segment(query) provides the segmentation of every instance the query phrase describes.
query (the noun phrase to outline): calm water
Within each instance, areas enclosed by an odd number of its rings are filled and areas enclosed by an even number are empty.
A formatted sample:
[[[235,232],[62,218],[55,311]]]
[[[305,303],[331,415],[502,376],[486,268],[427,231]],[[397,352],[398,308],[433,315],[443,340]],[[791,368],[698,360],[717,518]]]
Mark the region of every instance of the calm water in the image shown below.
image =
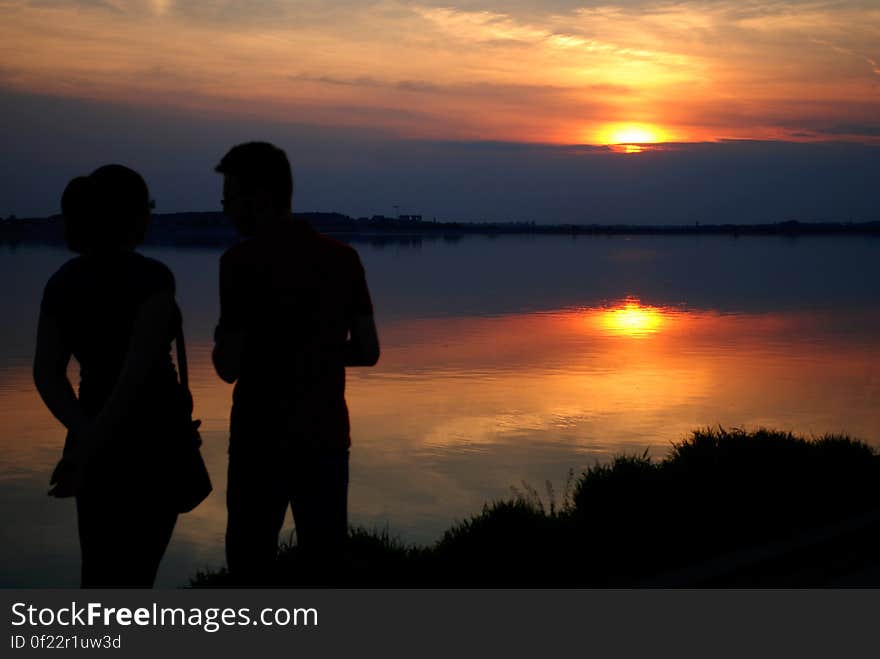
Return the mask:
[[[578,238],[541,236],[357,245],[365,265],[377,315],[384,356],[376,369],[349,369],[348,390],[353,436],[350,506],[352,523],[387,529],[405,541],[430,543],[448,526],[525,481],[542,491],[549,479],[560,497],[568,473],[626,451],[662,457],[670,444],[700,425],[769,426],[811,435],[843,431],[880,446],[880,240],[837,238]],[[70,586],[78,583],[78,549],[73,501],[46,497],[47,479],[60,451],[64,433],[34,392],[30,371],[39,298],[46,279],[69,256],[58,248],[0,246],[0,271],[4,284],[0,356],[0,586]],[[197,511],[181,517],[158,578],[161,586],[181,586],[197,569],[223,564],[226,429],[232,389],[214,376],[209,357],[218,308],[216,287],[218,250],[145,249],[175,271],[187,330],[197,417],[203,418],[204,451],[216,490]]]

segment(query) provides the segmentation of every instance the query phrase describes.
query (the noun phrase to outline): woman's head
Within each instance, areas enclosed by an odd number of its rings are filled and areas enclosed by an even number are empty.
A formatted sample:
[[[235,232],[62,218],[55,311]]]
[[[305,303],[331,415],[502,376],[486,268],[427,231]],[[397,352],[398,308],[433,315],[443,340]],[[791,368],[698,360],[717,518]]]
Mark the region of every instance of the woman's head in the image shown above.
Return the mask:
[[[86,177],[73,178],[63,192],[61,203],[65,226],[65,236],[70,249],[79,253],[114,250],[133,247],[143,242],[150,219],[150,203],[148,187],[142,177],[132,169],[121,165],[111,164],[99,168]]]

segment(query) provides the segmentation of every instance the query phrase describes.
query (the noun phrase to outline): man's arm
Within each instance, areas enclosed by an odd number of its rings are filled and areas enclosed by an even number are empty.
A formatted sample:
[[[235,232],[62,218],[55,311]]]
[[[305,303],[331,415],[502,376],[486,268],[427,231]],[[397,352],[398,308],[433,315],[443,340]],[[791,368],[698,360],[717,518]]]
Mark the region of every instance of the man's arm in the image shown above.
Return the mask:
[[[220,261],[219,285],[220,305],[220,318],[214,334],[215,344],[212,353],[212,360],[218,376],[226,382],[232,384],[240,377],[245,341],[244,323],[246,286],[243,273],[234,269],[228,256],[224,254]]]
[[[237,380],[240,374],[245,338],[244,330],[227,330],[218,324],[214,337],[215,343],[212,353],[212,360],[216,371],[220,378],[226,382],[232,384]]]
[[[374,318],[372,301],[367,285],[365,272],[357,252],[351,249],[352,263],[351,269],[352,279],[349,338],[346,343],[345,360],[346,366],[374,366],[378,361],[380,354],[378,334]]]
[[[380,356],[380,349],[378,335],[373,314],[356,316],[353,320],[350,330],[350,338],[346,344],[345,365],[350,366],[373,366],[377,363]]]

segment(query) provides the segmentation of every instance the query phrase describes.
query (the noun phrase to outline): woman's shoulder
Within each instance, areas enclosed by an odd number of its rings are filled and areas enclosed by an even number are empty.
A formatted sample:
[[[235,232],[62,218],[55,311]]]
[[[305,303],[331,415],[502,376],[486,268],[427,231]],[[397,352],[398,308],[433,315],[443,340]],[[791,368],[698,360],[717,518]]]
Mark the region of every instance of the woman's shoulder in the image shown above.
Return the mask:
[[[83,256],[78,256],[68,260],[57,269],[49,278],[44,289],[41,307],[44,312],[57,313],[65,300],[69,298],[71,290],[75,290],[83,271]]]
[[[70,259],[60,266],[49,278],[46,288],[53,288],[66,285],[80,275],[83,271],[84,261],[84,257],[77,256]]]
[[[173,293],[176,287],[174,275],[167,265],[156,259],[134,252],[140,276],[153,288],[158,290],[163,289],[170,289]]]

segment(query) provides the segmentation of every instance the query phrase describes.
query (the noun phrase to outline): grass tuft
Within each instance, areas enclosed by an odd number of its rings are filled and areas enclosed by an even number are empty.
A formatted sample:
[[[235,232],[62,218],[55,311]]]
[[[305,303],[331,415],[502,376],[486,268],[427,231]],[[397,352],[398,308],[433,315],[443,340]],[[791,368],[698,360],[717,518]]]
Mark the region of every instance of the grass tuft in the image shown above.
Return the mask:
[[[408,546],[385,530],[351,529],[346,557],[338,565],[316,577],[294,545],[285,545],[279,553],[277,586],[629,586],[655,582],[661,574],[661,585],[822,585],[836,574],[875,558],[880,548],[880,522],[854,536],[838,535],[817,545],[791,539],[817,536],[817,530],[880,508],[880,455],[868,445],[840,434],[807,439],[786,432],[722,427],[696,430],[683,441],[673,444],[666,457],[656,462],[644,454],[616,456],[610,463],[594,465],[576,477],[570,470],[560,503],[550,482],[545,483],[546,501],[528,482],[513,488],[511,498],[486,504],[481,512],[450,527],[436,543],[427,547]],[[716,572],[692,582],[662,581],[662,577],[720,557]],[[228,575],[223,571],[197,573],[191,584],[194,588],[228,584]],[[750,562],[723,557],[752,556],[754,547],[788,547],[788,553]]]

